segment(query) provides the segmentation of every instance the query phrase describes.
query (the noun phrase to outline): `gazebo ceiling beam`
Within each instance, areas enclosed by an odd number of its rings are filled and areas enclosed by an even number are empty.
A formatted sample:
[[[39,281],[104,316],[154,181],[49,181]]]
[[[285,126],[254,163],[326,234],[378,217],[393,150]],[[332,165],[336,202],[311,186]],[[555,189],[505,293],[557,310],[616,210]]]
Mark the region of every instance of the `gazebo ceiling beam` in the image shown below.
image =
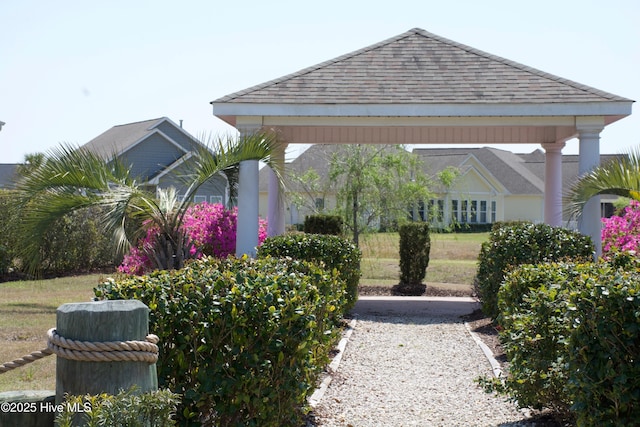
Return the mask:
[[[540,144],[566,140],[576,135],[576,126],[488,126],[476,127],[472,126],[456,127],[430,126],[389,126],[385,127],[345,126],[274,126],[284,140],[291,143],[318,144],[322,143],[359,144],[367,143],[376,144],[492,144],[501,143],[510,144],[527,143]]]

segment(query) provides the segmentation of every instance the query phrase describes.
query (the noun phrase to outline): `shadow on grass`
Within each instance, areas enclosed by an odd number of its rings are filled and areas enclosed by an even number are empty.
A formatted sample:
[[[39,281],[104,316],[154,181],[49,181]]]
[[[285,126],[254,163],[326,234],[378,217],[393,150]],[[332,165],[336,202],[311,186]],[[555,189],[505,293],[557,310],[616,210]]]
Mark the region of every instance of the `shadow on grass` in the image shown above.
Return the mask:
[[[48,314],[55,313],[59,305],[36,303],[8,303],[6,304],[0,305],[0,309],[4,312],[19,314]]]

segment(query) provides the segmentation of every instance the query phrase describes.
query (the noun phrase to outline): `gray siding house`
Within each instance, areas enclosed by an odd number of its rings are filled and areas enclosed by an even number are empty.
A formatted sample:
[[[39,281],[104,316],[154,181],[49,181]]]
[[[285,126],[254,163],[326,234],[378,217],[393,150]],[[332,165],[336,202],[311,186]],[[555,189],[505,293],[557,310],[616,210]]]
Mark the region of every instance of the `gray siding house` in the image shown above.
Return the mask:
[[[101,134],[81,147],[100,155],[107,161],[116,156],[131,167],[132,174],[145,183],[153,189],[175,187],[179,195],[184,195],[186,188],[181,178],[188,173],[188,163],[195,152],[203,148],[202,143],[185,131],[178,125],[166,117],[115,126]],[[227,207],[229,202],[229,184],[225,174],[219,174],[199,189],[194,198],[194,202],[222,203]]]

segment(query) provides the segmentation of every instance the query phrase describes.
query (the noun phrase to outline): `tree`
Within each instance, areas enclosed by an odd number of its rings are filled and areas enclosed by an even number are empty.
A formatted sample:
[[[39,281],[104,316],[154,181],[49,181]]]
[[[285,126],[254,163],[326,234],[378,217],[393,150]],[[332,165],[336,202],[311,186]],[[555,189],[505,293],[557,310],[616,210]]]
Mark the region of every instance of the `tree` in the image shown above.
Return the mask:
[[[40,260],[39,249],[44,235],[56,220],[70,212],[95,206],[102,207],[101,226],[112,236],[118,251],[123,253],[152,226],[159,230],[148,254],[157,269],[180,269],[189,254],[190,243],[186,237],[183,224],[185,214],[193,196],[202,185],[218,173],[231,170],[243,160],[260,160],[273,169],[281,181],[281,167],[272,157],[279,143],[272,133],[257,133],[236,139],[228,138],[210,139],[208,143],[191,158],[188,175],[181,177],[186,184],[187,190],[183,199],[179,200],[172,189],[158,191],[158,197],[147,190],[142,182],[131,175],[130,169],[114,154],[108,163],[99,156],[87,150],[64,144],[48,153],[44,162],[18,183],[22,214],[21,233],[23,240],[20,256],[28,271],[37,272]]]
[[[359,144],[345,146],[331,157],[329,179],[337,190],[338,210],[353,233],[353,241],[358,246],[360,233],[376,221],[384,228],[407,220],[410,212],[419,201],[426,199],[430,196],[428,179],[421,170],[419,159],[399,145],[376,145]]]
[[[293,204],[299,209],[303,207],[316,214],[324,213],[326,207],[323,203],[318,205],[317,200],[320,196],[322,200],[326,199],[326,195],[329,190],[330,183],[322,179],[315,169],[311,168],[301,174],[293,172],[289,172],[287,176],[290,182],[294,185],[299,188],[299,191],[291,193],[290,197]]]
[[[27,177],[31,172],[37,169],[43,165],[46,160],[45,153],[31,153],[31,154],[25,154],[23,163],[17,165],[16,173],[19,178]]]
[[[567,212],[573,216],[579,216],[588,200],[597,195],[608,194],[631,198],[640,201],[640,146],[630,150],[627,154],[598,167],[578,179],[570,188],[567,194],[565,203]]]

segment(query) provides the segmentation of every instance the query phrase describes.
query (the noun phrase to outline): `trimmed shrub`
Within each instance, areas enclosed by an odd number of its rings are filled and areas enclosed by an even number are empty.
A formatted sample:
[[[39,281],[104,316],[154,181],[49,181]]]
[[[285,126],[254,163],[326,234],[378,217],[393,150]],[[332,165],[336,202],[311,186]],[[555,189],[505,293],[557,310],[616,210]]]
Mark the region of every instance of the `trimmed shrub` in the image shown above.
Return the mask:
[[[330,271],[336,270],[346,285],[347,295],[347,302],[344,313],[351,309],[357,300],[358,294],[358,286],[361,275],[360,267],[361,251],[351,241],[336,236],[312,234],[289,234],[267,238],[258,249],[257,257],[290,257],[294,259],[304,260],[320,264]]]
[[[627,265],[627,270],[608,268],[599,268],[572,293],[570,317],[572,328],[570,340],[571,350],[568,358],[569,390],[574,402],[572,409],[576,412],[578,425],[601,426],[636,426],[640,419],[640,336],[640,273],[637,262],[635,266]]]
[[[478,260],[478,268],[475,282],[476,292],[482,304],[482,308],[485,314],[495,319],[498,314],[497,299],[498,290],[506,274],[515,267],[522,264],[536,264],[544,262],[563,261],[571,261],[582,262],[591,261],[594,249],[591,239],[577,232],[558,227],[552,227],[546,224],[518,223],[496,223],[493,228],[488,241],[482,244]]]
[[[579,278],[582,270],[589,270],[589,265],[575,267],[569,264],[521,265],[507,275],[498,293],[498,306],[500,310],[498,320],[501,327],[500,338],[509,363],[508,375],[498,387],[498,391],[507,394],[521,406],[537,409],[548,408],[559,414],[567,415],[572,402],[567,392],[568,373],[566,367],[569,352],[568,339],[571,332],[571,324],[569,320],[569,291],[579,285]]]
[[[300,261],[270,258],[254,260],[245,258],[219,260],[207,258],[190,262],[184,269],[171,271],[156,271],[147,276],[132,276],[116,281],[112,279],[96,288],[95,293],[99,299],[138,299],[150,307],[150,329],[161,338],[158,366],[159,384],[181,395],[183,404],[178,413],[184,423],[196,422],[219,426],[267,426],[300,425],[307,396],[313,389],[319,374],[328,361],[328,353],[337,336],[335,317],[344,302],[344,285],[335,272],[330,273],[313,264]]]
[[[621,254],[613,262],[605,263],[523,265],[507,275],[498,295],[501,327],[500,337],[509,362],[507,376],[502,379],[480,379],[487,389],[507,395],[521,406],[538,409],[550,408],[560,415],[575,417],[578,425],[616,426],[621,425],[635,425],[640,417],[640,365],[636,362],[640,351],[640,261]]]
[[[310,215],[305,217],[303,228],[304,233],[315,234],[342,235],[343,221],[341,217],[337,215]]]
[[[431,244],[429,230],[429,224],[425,222],[412,222],[401,225],[399,229],[400,280],[401,283],[414,285],[421,284],[425,277],[429,261],[430,250]]]

